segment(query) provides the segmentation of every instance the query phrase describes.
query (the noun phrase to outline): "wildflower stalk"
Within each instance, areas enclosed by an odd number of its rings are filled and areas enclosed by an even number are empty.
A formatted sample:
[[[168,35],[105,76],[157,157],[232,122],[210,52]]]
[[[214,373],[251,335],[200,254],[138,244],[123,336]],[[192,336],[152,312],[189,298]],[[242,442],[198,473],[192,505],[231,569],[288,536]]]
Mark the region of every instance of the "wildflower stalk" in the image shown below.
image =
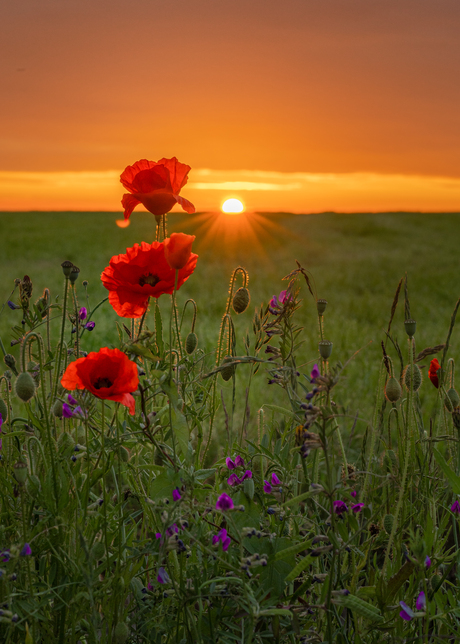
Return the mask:
[[[175,281],[174,288],[171,299],[171,313],[169,323],[169,339],[170,349],[169,372],[169,386],[172,387],[173,385],[172,368],[173,356],[172,335],[173,317],[175,313],[175,300],[177,288],[179,271],[177,268],[175,271]],[[176,445],[172,419],[172,406],[171,397],[169,397],[169,417],[174,460],[175,464],[177,460],[176,453]],[[176,359],[177,379],[178,381],[179,364]]]
[[[103,527],[104,538],[107,562],[109,561],[109,549],[107,529],[107,504],[106,481],[106,464],[105,441],[105,404],[104,400],[101,400],[101,452],[102,482],[103,510],[103,518],[104,516]]]
[[[78,304],[76,292],[76,287],[73,283],[71,286],[73,297],[75,313],[75,317],[76,333],[75,332],[76,340],[75,348],[76,354],[76,359],[80,358],[79,351],[80,346],[79,343],[79,337],[80,333],[79,332],[80,322]]]
[[[62,349],[64,342],[64,337],[66,317],[67,296],[69,279],[66,275],[65,277],[64,288],[64,299],[62,313],[62,318],[60,340],[57,351],[58,352],[56,358],[57,359],[55,377],[54,385],[51,399],[53,402],[56,398],[61,365],[61,361]]]
[[[385,371],[384,361],[382,360],[380,365],[379,378],[377,388],[371,432],[371,441],[369,450],[369,454],[363,487],[362,496],[363,502],[366,504],[367,490],[372,469],[372,460],[373,460],[377,431],[379,401],[381,397],[381,392],[383,385]]]

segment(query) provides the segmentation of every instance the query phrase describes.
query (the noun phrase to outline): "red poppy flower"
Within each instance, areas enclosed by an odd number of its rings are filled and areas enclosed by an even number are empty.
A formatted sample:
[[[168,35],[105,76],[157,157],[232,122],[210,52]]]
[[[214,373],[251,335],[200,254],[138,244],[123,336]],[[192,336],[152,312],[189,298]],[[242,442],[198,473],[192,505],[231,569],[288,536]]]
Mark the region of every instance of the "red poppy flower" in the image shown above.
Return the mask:
[[[90,352],[87,357],[80,358],[68,366],[61,380],[62,387],[71,391],[85,389],[100,399],[111,400],[118,402],[129,408],[130,414],[135,415],[135,400],[131,393],[137,389],[139,381],[137,367],[124,353],[117,349],[110,349],[105,347],[96,352]]]
[[[187,182],[187,176],[191,167],[178,161],[175,156],[171,159],[164,158],[156,162],[143,159],[130,166],[126,167],[120,177],[120,181],[130,194],[123,195],[122,202],[124,210],[124,218],[128,220],[134,208],[141,202],[149,212],[155,215],[163,215],[171,210],[175,204],[179,203],[184,210],[190,214],[195,212],[195,208],[191,202],[179,196],[179,192]]]
[[[142,242],[140,246],[136,243],[133,248],[128,248],[126,253],[111,258],[109,266],[102,272],[101,279],[104,286],[109,292],[109,301],[119,317],[137,318],[142,316],[147,309],[149,297],[157,298],[164,294],[170,294],[174,291],[175,277],[175,270],[168,265],[165,256],[165,247],[163,242],[154,242],[150,244]],[[191,253],[187,262],[178,274],[178,290],[195,270],[198,255]]]
[[[194,239],[195,241],[195,236],[189,235],[182,233],[172,233],[170,237],[164,240],[165,252],[166,260],[171,268],[176,269],[181,269],[186,265],[191,255],[191,250]]]
[[[436,358],[431,361],[428,373],[429,378],[435,387],[438,388],[439,386],[438,374],[437,373],[440,368],[441,368],[439,363],[437,359]]]

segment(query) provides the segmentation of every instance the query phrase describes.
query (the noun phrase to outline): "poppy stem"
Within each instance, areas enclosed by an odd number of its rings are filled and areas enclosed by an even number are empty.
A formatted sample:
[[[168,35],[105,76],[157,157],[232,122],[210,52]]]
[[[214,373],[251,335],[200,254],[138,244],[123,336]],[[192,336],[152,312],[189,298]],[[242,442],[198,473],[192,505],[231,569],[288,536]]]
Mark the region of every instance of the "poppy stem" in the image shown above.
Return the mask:
[[[145,318],[149,308],[150,298],[150,296],[147,301],[147,305],[145,310],[142,316],[138,330],[137,335],[137,339],[138,341],[141,333]]]
[[[62,351],[64,340],[65,323],[66,319],[66,313],[67,295],[69,278],[66,275],[64,286],[64,299],[62,313],[62,319],[60,341],[58,346],[57,361],[55,376],[55,380],[52,395],[51,402],[52,404],[56,397],[60,372]]]

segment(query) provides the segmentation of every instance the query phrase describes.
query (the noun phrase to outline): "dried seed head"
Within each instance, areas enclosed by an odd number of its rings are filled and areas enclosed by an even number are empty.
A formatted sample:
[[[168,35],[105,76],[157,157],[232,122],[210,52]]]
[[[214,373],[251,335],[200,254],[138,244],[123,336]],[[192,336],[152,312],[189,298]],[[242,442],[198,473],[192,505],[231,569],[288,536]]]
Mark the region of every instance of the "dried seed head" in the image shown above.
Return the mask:
[[[417,364],[413,364],[412,367],[409,364],[406,368],[404,372],[404,382],[407,389],[409,390],[412,382],[412,390],[417,392],[420,388],[422,383],[422,374],[420,369]]]
[[[385,388],[385,395],[388,401],[392,403],[396,403],[401,397],[402,393],[402,389],[398,380],[394,377],[390,377],[387,382]]]
[[[416,321],[412,319],[408,319],[404,321],[405,329],[405,330],[410,339],[411,338],[415,335],[416,329]]]
[[[319,315],[323,315],[326,309],[328,303],[327,300],[323,299],[318,299],[316,302],[317,307],[317,311]]]
[[[24,308],[27,308],[29,304],[29,301],[32,295],[33,286],[29,276],[25,275],[21,281],[19,285],[20,298],[21,304]]]
[[[77,279],[80,272],[80,270],[78,267],[73,265],[70,271],[69,277],[71,284],[74,284]]]
[[[232,304],[234,311],[238,314],[243,313],[247,308],[249,304],[250,300],[250,295],[248,289],[244,287],[240,287],[236,292],[233,298]]]
[[[34,396],[36,387],[33,379],[31,375],[27,372],[23,372],[16,378],[15,389],[16,394],[23,402],[27,402]]]
[[[190,355],[194,352],[196,348],[198,343],[198,339],[196,334],[194,332],[190,332],[192,333],[189,333],[186,339],[185,348],[187,354]]]
[[[70,276],[71,270],[73,266],[73,263],[68,260],[62,262],[61,266],[65,277],[67,278]]]
[[[333,344],[331,341],[325,340],[323,340],[319,342],[318,346],[321,357],[325,360],[326,360],[330,357],[332,352]]]

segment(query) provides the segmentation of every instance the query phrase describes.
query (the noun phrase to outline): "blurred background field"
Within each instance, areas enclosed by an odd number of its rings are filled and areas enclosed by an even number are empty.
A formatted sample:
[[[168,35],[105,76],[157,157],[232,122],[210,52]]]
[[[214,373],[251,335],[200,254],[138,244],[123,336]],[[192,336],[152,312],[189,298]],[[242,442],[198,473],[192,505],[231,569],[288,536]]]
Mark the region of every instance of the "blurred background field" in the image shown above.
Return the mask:
[[[417,322],[416,342],[418,351],[445,341],[453,309],[460,294],[460,267],[459,258],[460,218],[455,214],[321,214],[317,215],[247,214],[238,217],[220,214],[174,215],[169,215],[169,232],[186,232],[197,236],[193,250],[199,254],[197,269],[177,294],[180,310],[187,298],[194,298],[198,304],[197,333],[200,347],[210,354],[215,350],[221,318],[225,308],[230,275],[235,266],[242,265],[249,271],[251,300],[248,310],[240,316],[234,315],[237,332],[237,354],[244,355],[243,336],[248,330],[251,337],[254,308],[264,304],[286,287],[283,277],[296,268],[295,259],[311,272],[319,297],[329,301],[325,316],[325,337],[334,343],[331,363],[344,362],[361,349],[344,372],[343,382],[336,388],[335,399],[351,414],[370,421],[374,402],[381,352],[380,344],[387,326],[394,294],[399,281],[407,270],[412,315]],[[153,241],[155,234],[155,218],[147,213],[134,213],[129,228],[119,229],[115,223],[119,213],[0,213],[0,229],[2,242],[0,296],[2,305],[9,299],[15,278],[28,274],[33,283],[35,301],[48,286],[53,300],[62,298],[63,277],[60,263],[68,258],[81,269],[77,289],[80,305],[86,305],[81,281],[88,280],[90,309],[108,294],[98,278],[112,256],[123,252],[136,242]],[[309,373],[317,358],[318,327],[315,304],[303,281],[301,285],[302,304],[297,321],[303,326],[299,371]],[[115,321],[120,321],[107,301],[96,311],[94,332],[85,334],[81,348],[88,351],[119,344]],[[250,427],[254,432],[258,408],[265,403],[285,404],[282,392],[267,384],[268,378],[262,367],[251,386]],[[0,317],[0,334],[7,351],[11,340],[11,325],[20,324],[21,314],[5,306]],[[406,355],[406,338],[404,330],[404,301],[402,292],[392,329]],[[242,366],[237,369],[238,414],[242,415],[249,368]],[[426,377],[420,392],[424,408],[434,408],[436,393]],[[456,327],[452,335],[450,357],[458,358],[460,329]],[[166,325],[169,315],[170,297],[162,296],[159,301]],[[221,381],[227,403],[231,395],[232,385]],[[190,311],[184,319],[183,337],[190,331]],[[366,428],[366,422],[358,424],[356,431],[361,434]],[[9,349],[18,358],[19,346]],[[57,319],[53,326],[57,337],[59,324]]]

